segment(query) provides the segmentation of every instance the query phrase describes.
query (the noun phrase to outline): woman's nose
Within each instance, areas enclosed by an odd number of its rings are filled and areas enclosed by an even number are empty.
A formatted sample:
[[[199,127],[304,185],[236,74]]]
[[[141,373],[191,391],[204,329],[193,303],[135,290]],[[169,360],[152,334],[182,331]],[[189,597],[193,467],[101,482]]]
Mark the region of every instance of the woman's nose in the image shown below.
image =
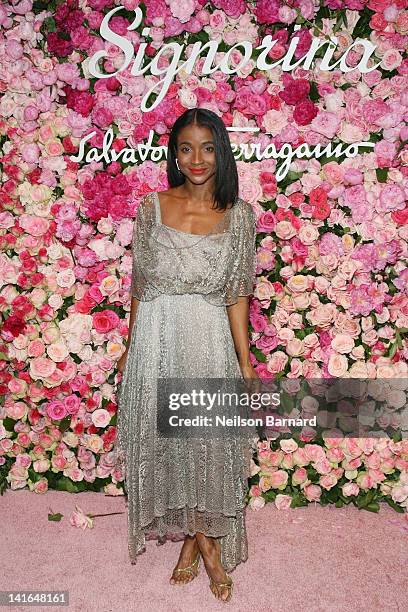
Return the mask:
[[[193,162],[194,164],[198,164],[201,163],[202,159],[202,155],[200,150],[193,152]]]

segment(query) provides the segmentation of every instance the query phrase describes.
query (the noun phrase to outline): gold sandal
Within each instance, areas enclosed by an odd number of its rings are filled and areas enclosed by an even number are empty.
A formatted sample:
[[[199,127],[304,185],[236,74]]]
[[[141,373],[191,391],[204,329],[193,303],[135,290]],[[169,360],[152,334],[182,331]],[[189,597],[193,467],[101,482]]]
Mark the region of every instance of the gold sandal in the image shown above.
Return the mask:
[[[173,574],[178,573],[182,573],[186,572],[193,576],[193,578],[189,581],[187,583],[183,582],[179,582],[175,581],[175,582],[170,584],[187,584],[197,577],[199,572],[199,566],[200,554],[199,552],[196,558],[192,563],[192,564],[183,568],[178,568],[173,571]]]
[[[233,588],[233,581],[229,575],[227,573],[227,576],[229,580],[229,582],[225,583],[221,583],[215,582],[210,576],[210,586],[215,587],[213,586],[217,587],[217,590],[219,594],[218,587],[224,588],[228,588],[229,592],[227,598],[223,599],[222,597],[216,597],[216,598],[225,603],[231,600]]]

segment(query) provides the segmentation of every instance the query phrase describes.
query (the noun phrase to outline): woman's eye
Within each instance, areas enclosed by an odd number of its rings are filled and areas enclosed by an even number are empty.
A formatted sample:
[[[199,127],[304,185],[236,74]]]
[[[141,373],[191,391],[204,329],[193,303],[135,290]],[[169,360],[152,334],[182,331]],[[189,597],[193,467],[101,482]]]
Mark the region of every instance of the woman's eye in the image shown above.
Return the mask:
[[[206,150],[212,152],[214,151],[214,147],[212,146],[208,146],[207,145]],[[185,146],[180,149],[183,152],[185,152],[189,150],[189,149],[190,148]]]

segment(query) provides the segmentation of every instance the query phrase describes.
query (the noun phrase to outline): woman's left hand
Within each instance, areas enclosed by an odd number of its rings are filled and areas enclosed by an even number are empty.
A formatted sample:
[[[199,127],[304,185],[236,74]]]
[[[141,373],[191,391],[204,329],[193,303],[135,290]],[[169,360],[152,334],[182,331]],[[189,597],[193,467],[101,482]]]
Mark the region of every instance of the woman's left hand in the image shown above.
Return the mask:
[[[261,387],[261,381],[257,373],[252,364],[248,363],[240,363],[240,367],[242,375],[246,383],[249,388],[250,392],[259,392]]]

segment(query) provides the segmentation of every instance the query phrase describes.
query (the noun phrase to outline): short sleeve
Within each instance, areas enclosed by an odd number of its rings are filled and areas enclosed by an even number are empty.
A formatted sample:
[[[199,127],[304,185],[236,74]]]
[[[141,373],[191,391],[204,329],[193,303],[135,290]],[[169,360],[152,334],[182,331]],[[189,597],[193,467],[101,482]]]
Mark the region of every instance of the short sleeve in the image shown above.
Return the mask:
[[[147,229],[145,205],[146,205],[145,196],[143,196],[138,207],[133,229],[132,248],[132,266],[131,289],[131,296],[136,298],[139,300],[143,300],[144,293],[147,285],[146,280],[142,272],[143,268],[142,262],[144,253],[146,253],[147,247]]]
[[[256,262],[256,217],[251,204],[241,199],[239,205],[239,214],[236,215],[234,226],[234,256],[231,271],[226,287],[225,301],[226,305],[231,305],[237,302],[239,296],[247,296],[252,294],[255,282]]]

